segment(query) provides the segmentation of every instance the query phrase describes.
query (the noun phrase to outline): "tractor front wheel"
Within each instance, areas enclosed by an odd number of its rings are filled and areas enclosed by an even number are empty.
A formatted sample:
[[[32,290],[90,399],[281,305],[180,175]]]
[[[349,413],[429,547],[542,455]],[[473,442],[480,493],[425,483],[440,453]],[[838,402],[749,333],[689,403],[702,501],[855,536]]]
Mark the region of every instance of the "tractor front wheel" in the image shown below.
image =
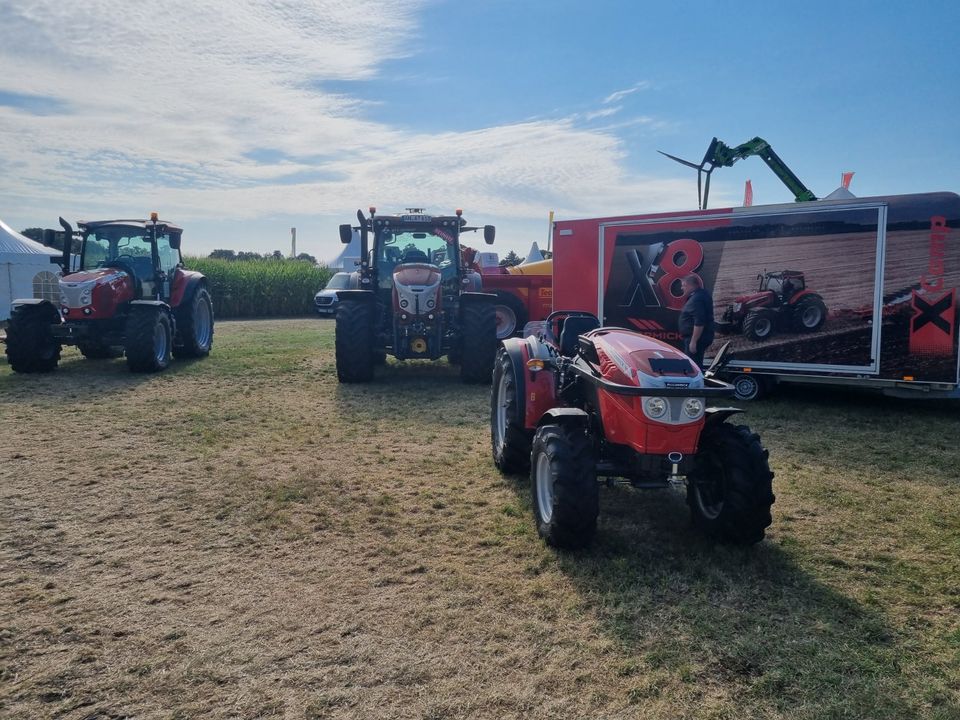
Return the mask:
[[[125,352],[129,369],[134,372],[156,372],[166,369],[171,361],[172,339],[172,325],[168,313],[163,309],[151,306],[134,306],[126,322],[125,341]]]
[[[531,484],[534,515],[539,535],[551,546],[566,549],[576,549],[588,545],[595,535],[599,510],[599,494],[593,449],[586,429],[581,426],[551,425],[541,426],[534,436],[531,457]]]
[[[771,508],[775,499],[772,489],[773,474],[769,468],[767,450],[760,444],[760,438],[747,427],[721,423],[704,429],[694,468],[688,477],[687,503],[690,507],[693,524],[708,535],[724,542],[745,545],[755,544],[763,539],[766,528],[772,523]]]
[[[459,356],[461,371],[461,378],[464,383],[477,384],[490,383],[492,374],[497,345],[496,320],[493,304],[477,304],[468,305],[463,309],[461,331],[461,349]]]
[[[59,319],[57,312],[51,305],[22,305],[13,309],[7,330],[6,353],[9,365],[14,372],[23,373],[45,373],[54,370],[59,363],[61,352],[61,345],[52,334],[51,325]]]
[[[373,329],[374,322],[373,313],[374,308],[371,302],[343,301],[339,303],[336,317],[335,350],[337,376],[340,383],[359,383],[368,382],[373,379],[376,352],[373,347],[374,334]]]
[[[498,351],[494,365],[491,398],[491,436],[493,459],[499,470],[504,473],[518,473],[527,470],[530,460],[532,433],[525,428],[522,400],[518,393],[517,380],[513,364],[506,350],[502,348]]]
[[[771,311],[767,309],[757,309],[749,312],[744,319],[743,326],[743,334],[750,339],[756,341],[762,341],[767,339],[773,335],[775,330],[775,314]]]
[[[814,332],[824,324],[827,316],[827,308],[822,299],[814,295],[808,295],[798,300],[792,312],[794,328],[798,332]]]
[[[214,331],[214,317],[211,297],[206,287],[200,287],[196,292],[188,305],[177,312],[177,343],[173,348],[173,355],[178,358],[200,358],[208,356],[212,346]]]

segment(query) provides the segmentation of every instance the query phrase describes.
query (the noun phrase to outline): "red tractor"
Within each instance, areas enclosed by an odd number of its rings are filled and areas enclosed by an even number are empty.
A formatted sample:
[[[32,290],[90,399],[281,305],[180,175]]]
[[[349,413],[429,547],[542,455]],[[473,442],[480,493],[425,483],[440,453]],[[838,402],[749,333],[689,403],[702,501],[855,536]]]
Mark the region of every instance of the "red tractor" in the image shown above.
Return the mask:
[[[595,534],[599,509],[599,478],[618,479],[637,488],[664,488],[684,483],[694,525],[721,541],[742,544],[759,543],[770,523],[774,498],[767,452],[748,427],[725,422],[738,408],[706,406],[710,399],[733,397],[734,388],[713,376],[723,365],[724,349],[705,374],[684,354],[654,338],[618,328],[600,328],[596,316],[580,312],[554,312],[545,320],[536,336],[506,339],[499,349],[494,370],[491,406],[491,436],[494,462],[503,473],[520,473],[529,468],[533,510],[539,534],[551,545],[565,549],[586,546]]]
[[[149,220],[112,220],[79,223],[79,270],[71,272],[71,252],[75,231],[61,218],[65,234],[59,307],[47,300],[31,299],[15,300],[7,332],[6,353],[10,367],[17,373],[51,372],[58,366],[62,344],[75,345],[87,359],[126,357],[130,371],[151,372],[166,369],[171,357],[206,357],[212,346],[215,319],[207,280],[201,273],[184,270],[180,253],[182,228],[160,220],[154,212]]]
[[[753,341],[766,340],[779,330],[799,332],[813,332],[823,325],[827,317],[827,309],[822,296],[806,288],[804,275],[802,271],[785,270],[778,272],[770,272],[758,275],[760,283],[757,292],[737,297],[732,305],[727,308],[721,320],[716,323],[717,331],[727,334],[741,332]]]

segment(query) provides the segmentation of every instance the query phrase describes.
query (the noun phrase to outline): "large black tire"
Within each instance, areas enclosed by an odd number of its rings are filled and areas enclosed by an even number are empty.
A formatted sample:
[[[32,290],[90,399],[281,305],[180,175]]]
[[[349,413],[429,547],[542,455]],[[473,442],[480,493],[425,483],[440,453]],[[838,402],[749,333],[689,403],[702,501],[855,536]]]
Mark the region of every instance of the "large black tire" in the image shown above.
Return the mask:
[[[540,536],[551,546],[566,549],[580,548],[589,544],[595,535],[599,510],[599,492],[592,444],[585,428],[571,425],[543,425],[535,434],[532,445],[530,476],[534,516]]]
[[[61,345],[52,334],[51,325],[59,319],[55,308],[48,305],[20,305],[12,311],[7,329],[6,354],[9,365],[14,372],[23,373],[45,373],[54,370],[59,363],[61,352]]]
[[[768,339],[775,333],[776,321],[776,316],[774,312],[768,309],[764,308],[750,311],[744,319],[743,326],[743,335],[754,341],[762,341]]]
[[[813,332],[819,329],[826,322],[827,312],[826,305],[819,296],[810,294],[803,297],[795,303],[792,313],[793,327],[796,332]]]
[[[502,340],[520,333],[527,322],[528,314],[521,300],[511,293],[506,291],[497,291],[497,300],[494,307],[498,340]]]
[[[372,381],[374,374],[375,358],[373,324],[374,303],[359,301],[341,301],[338,305],[336,320],[335,347],[337,378],[340,383],[360,383]]]
[[[200,358],[208,356],[212,347],[214,332],[214,315],[211,297],[206,287],[200,287],[189,302],[177,308],[175,312],[177,331],[176,341],[173,348],[173,355],[177,358]]]
[[[493,368],[497,345],[495,312],[493,304],[474,303],[463,308],[461,332],[461,354],[460,358],[461,378],[464,383],[481,384],[491,382]]]
[[[88,342],[78,343],[78,349],[85,358],[90,359],[110,359],[122,357],[124,351],[122,347],[106,345],[100,342],[92,341]]]
[[[772,522],[771,507],[775,499],[772,489],[773,474],[768,466],[768,451],[760,444],[760,438],[747,427],[720,423],[704,429],[694,468],[688,477],[687,501],[690,507],[693,524],[708,535],[724,542],[745,545],[753,544],[762,540],[766,529]]]
[[[172,351],[172,326],[170,318],[165,309],[153,306],[133,306],[127,319],[125,333],[125,351],[128,368],[134,372],[156,372],[166,369],[170,363]]]
[[[491,396],[491,438],[493,458],[498,469],[504,473],[524,473],[529,467],[533,433],[525,428],[523,398],[519,396],[514,367],[506,350],[501,347],[497,354],[494,366]]]

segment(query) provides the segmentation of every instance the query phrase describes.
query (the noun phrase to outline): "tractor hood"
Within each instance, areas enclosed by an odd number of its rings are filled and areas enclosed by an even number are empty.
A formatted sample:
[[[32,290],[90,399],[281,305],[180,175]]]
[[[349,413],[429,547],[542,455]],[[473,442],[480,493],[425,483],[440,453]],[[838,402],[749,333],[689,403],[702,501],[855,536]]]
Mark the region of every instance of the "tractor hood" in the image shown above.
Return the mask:
[[[84,317],[92,319],[112,317],[120,303],[134,299],[134,281],[127,272],[117,268],[99,268],[73,273],[60,279],[60,308],[67,312],[81,310]]]
[[[420,315],[432,312],[438,309],[440,300],[441,273],[436,265],[421,263],[408,263],[397,266],[393,274],[395,293],[395,302],[399,310],[414,315]]]
[[[670,345],[650,337],[624,330],[612,329],[600,329],[587,334],[587,338],[596,350],[601,372],[605,379],[620,384],[656,388],[702,388],[704,383],[702,374],[697,366],[684,354]]]

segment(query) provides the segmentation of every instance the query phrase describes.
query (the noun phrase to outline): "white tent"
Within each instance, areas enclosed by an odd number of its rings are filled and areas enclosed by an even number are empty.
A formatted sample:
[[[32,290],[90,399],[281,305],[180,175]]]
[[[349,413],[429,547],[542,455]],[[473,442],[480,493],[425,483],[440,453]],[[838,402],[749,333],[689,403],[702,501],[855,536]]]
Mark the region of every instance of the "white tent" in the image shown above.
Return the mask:
[[[327,263],[327,267],[331,269],[352,272],[356,270],[356,265],[360,259],[360,236],[359,231],[355,229],[350,243],[346,245],[335,259]]]
[[[0,219],[0,322],[9,320],[12,300],[24,298],[46,298],[57,304],[59,297],[59,278],[61,274],[59,266],[53,263],[52,259],[61,255],[58,250],[49,248],[26,237],[11,228]]]
[[[521,264],[524,265],[536,262],[540,262],[544,260],[544,258],[538,246],[537,242],[534,241],[530,250],[527,256]]]

